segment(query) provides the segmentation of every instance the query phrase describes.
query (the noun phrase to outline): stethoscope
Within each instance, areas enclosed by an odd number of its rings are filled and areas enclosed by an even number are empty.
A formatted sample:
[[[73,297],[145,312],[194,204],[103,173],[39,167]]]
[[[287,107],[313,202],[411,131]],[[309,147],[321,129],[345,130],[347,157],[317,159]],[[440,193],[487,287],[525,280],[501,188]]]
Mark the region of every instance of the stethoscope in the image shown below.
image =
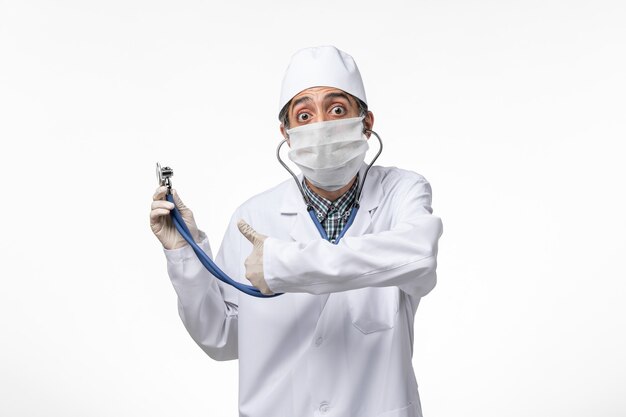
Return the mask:
[[[262,294],[258,288],[250,285],[246,285],[232,279],[216,265],[213,261],[199,246],[194,240],[191,233],[176,206],[171,192],[172,184],[173,169],[169,167],[162,167],[157,161],[156,168],[156,173],[159,185],[167,187],[166,199],[174,205],[174,209],[170,211],[172,221],[177,230],[192,248],[202,265],[214,276],[221,281],[234,287],[244,293],[259,298],[271,298],[284,294],[278,293],[270,295]],[[368,172],[378,158],[382,151],[383,145],[381,138],[376,132],[366,129],[363,133],[371,133],[376,137],[380,145],[377,153],[366,169],[362,179],[357,186],[355,201],[345,225],[336,239],[331,244],[337,244],[353,223],[359,209],[361,194]],[[288,171],[295,181],[306,205],[307,211],[320,234],[323,239],[329,240],[328,236],[316,215],[313,207],[298,178],[289,167],[285,164],[280,155],[281,146],[288,140],[284,139],[279,144],[276,151],[277,158],[282,166]]]

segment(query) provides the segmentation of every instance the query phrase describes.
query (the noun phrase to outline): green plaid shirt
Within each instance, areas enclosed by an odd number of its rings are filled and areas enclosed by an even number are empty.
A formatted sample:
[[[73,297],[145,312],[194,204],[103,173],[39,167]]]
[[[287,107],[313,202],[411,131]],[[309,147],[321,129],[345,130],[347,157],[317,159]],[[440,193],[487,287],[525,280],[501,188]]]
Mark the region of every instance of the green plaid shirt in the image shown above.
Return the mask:
[[[315,211],[317,218],[326,232],[330,242],[334,242],[345,225],[351,213],[351,209],[355,202],[357,186],[359,179],[357,174],[356,180],[348,191],[341,196],[336,200],[332,202],[321,196],[320,196],[310,189],[304,180],[302,181],[303,187]]]

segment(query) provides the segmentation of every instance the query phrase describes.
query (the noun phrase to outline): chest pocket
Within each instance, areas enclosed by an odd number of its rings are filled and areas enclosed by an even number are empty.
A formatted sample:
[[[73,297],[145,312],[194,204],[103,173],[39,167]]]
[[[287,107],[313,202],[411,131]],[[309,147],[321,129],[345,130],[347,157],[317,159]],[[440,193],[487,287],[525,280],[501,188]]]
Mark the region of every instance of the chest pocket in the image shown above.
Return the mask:
[[[347,303],[352,324],[360,331],[365,334],[391,329],[395,326],[399,305],[399,295],[400,289],[396,287],[370,287],[346,292]]]

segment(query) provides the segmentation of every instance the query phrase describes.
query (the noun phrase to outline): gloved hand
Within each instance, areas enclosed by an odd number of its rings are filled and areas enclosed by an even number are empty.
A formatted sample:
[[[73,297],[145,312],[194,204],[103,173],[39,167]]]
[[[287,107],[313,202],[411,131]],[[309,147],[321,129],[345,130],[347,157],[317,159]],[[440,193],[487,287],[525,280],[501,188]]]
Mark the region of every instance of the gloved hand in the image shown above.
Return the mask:
[[[240,231],[253,245],[253,250],[244,263],[246,268],[245,276],[251,283],[255,287],[259,289],[262,294],[267,295],[272,295],[273,293],[269,288],[264,278],[263,263],[263,250],[264,242],[267,238],[267,236],[258,233],[249,225],[245,221],[240,219],[237,224]]]
[[[170,216],[170,211],[174,208],[174,204],[166,200],[167,186],[161,186],[156,189],[151,207],[150,218],[150,225],[153,232],[159,240],[165,249],[178,249],[188,244],[180,234],[175,227]],[[193,237],[195,242],[198,243],[200,235],[191,210],[185,206],[175,190],[172,189],[173,198],[181,215]]]

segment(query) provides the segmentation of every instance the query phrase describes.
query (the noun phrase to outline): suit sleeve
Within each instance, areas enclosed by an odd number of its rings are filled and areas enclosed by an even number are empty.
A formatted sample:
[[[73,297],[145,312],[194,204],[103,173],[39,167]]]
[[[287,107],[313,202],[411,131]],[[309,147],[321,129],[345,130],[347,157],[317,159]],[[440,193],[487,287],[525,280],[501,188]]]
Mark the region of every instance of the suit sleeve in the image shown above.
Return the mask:
[[[172,283],[178,297],[178,311],[185,327],[192,338],[211,358],[222,361],[238,359],[238,294],[236,290],[220,281],[209,273],[200,262],[190,246],[186,245],[182,248],[171,250],[164,249],[167,262],[167,270]],[[239,260],[238,245],[229,245],[228,232],[224,239],[215,263],[231,277],[237,270],[235,263]],[[200,231],[201,241],[198,245],[212,258],[211,250],[207,236],[204,232]]]
[[[431,213],[431,186],[422,177],[422,181],[413,181],[394,200],[400,202],[394,211],[395,220],[390,230],[378,233],[352,237],[345,236],[336,246],[320,238],[306,242],[288,242],[272,238],[266,239],[264,247],[264,270],[266,282],[273,292],[300,292],[318,294],[338,292],[368,287],[396,286],[410,295],[420,297],[430,292],[436,283],[436,274],[438,242],[443,230],[441,219]]]

